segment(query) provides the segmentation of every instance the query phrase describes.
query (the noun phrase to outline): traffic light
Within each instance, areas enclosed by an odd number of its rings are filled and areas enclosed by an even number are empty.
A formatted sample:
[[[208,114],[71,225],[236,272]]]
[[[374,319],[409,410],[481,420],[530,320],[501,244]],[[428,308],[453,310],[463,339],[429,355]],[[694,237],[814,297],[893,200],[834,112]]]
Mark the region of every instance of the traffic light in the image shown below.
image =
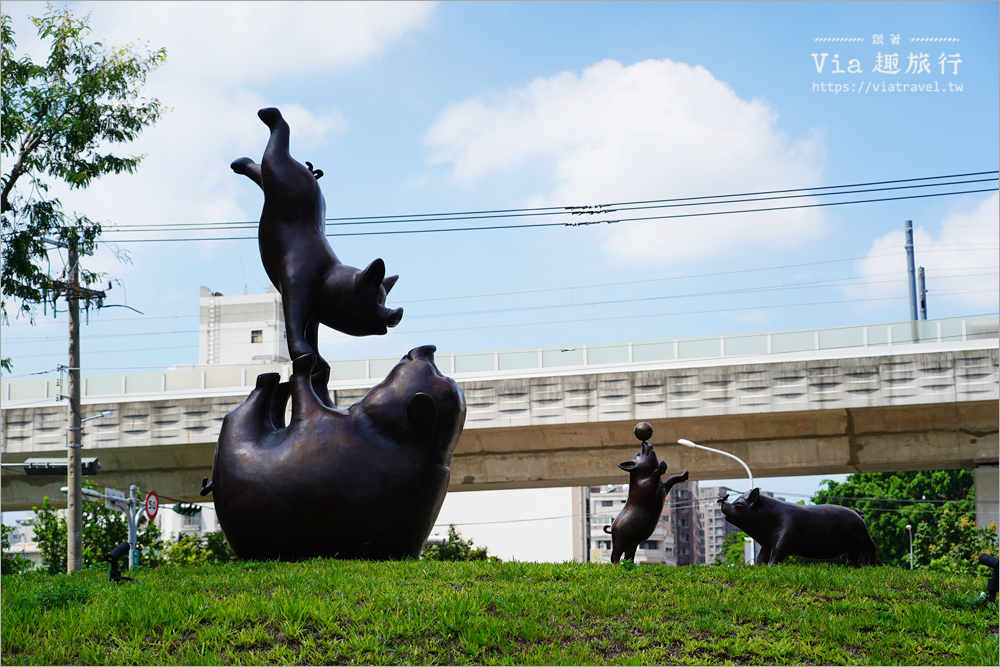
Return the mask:
[[[178,503],[173,506],[173,511],[178,514],[184,516],[193,516],[201,512],[202,508],[200,505],[192,503]]]

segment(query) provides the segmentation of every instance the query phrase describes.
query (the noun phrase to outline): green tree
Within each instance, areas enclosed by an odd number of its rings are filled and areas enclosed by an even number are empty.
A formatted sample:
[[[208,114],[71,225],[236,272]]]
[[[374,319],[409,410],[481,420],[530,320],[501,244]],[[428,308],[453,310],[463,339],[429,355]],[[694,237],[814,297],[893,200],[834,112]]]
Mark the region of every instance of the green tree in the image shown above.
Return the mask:
[[[123,541],[128,540],[128,523],[125,514],[105,507],[104,503],[85,502],[82,509],[83,515],[82,542],[83,548],[82,556],[84,568],[97,564],[103,564],[108,553]],[[48,571],[52,574],[66,571],[67,545],[67,527],[64,513],[55,509],[46,495],[41,508],[34,507],[35,515],[34,524],[36,540]],[[147,567],[155,567],[162,563],[161,553],[163,545],[159,528],[142,516],[137,531],[137,549],[140,553],[139,563]],[[98,490],[97,485],[86,478],[82,483],[85,488]],[[119,566],[128,567],[128,563],[121,562]]]
[[[716,557],[716,564],[733,564],[738,565],[745,564],[744,551],[744,539],[747,535],[741,531],[735,531],[726,535],[720,547],[719,553]]]
[[[450,524],[448,534],[448,543],[443,545],[425,545],[420,556],[421,559],[427,560],[450,561],[467,561],[488,560],[499,561],[500,559],[494,556],[488,556],[486,547],[474,548],[472,539],[464,540],[454,524]]]
[[[860,509],[870,533],[878,548],[878,562],[901,567],[909,567],[909,534],[905,525],[912,525],[914,532],[914,554],[917,564],[925,567],[930,564],[930,557],[917,560],[917,534],[927,545],[939,543],[947,533],[950,525],[957,525],[964,516],[968,525],[975,526],[973,475],[970,470],[949,470],[888,473],[857,473],[849,475],[846,481],[840,484],[824,479],[826,487],[818,490],[812,501],[818,504],[830,503]]]
[[[44,64],[35,64],[28,56],[16,57],[15,36],[10,15],[0,15],[2,90],[2,144],[3,172],[0,176],[0,215],[2,219],[2,296],[0,315],[7,321],[7,298],[18,301],[18,312],[31,317],[35,305],[46,299],[53,282],[43,268],[47,253],[44,236],[78,237],[81,255],[92,250],[101,232],[101,224],[81,214],[65,215],[60,200],[49,193],[50,184],[60,182],[71,189],[86,188],[94,179],[107,174],[134,173],[143,156],[117,156],[108,151],[113,145],[133,141],[144,128],[157,122],[162,112],[159,100],[140,96],[148,74],[166,59],[166,50],[149,51],[137,43],[109,49],[96,41],[89,41],[89,16],[80,20],[68,8],[49,5],[44,16],[31,18],[40,38],[48,44],[49,56]],[[81,280],[87,284],[98,279],[97,274],[81,271]],[[10,359],[3,359],[3,367],[10,370]]]
[[[41,509],[33,507],[34,515],[33,523],[36,541],[44,565],[50,574],[56,574],[66,571],[67,551],[67,530],[65,516],[51,505],[49,498],[45,495]]]
[[[169,564],[183,566],[198,566],[208,564],[219,564],[229,562],[236,558],[221,531],[207,532],[203,536],[193,535],[182,535],[174,542],[168,544],[166,548],[166,559]]]
[[[997,526],[991,522],[988,527],[977,527],[973,518],[967,513],[961,513],[946,507],[939,515],[935,523],[923,522],[916,527],[913,546],[915,565],[933,570],[972,574],[978,570],[978,558],[981,553],[989,553],[998,556],[997,533]]]

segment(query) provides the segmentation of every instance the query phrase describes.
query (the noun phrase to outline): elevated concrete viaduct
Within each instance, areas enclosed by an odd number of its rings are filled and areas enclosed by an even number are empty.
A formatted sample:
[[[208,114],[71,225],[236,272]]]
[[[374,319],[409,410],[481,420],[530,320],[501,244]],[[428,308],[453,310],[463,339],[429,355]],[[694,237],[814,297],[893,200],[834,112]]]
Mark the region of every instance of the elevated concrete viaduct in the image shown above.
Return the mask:
[[[745,460],[758,477],[955,468],[977,469],[977,501],[981,495],[983,516],[996,515],[1000,381],[996,338],[742,356],[578,365],[508,370],[463,373],[455,358],[441,362],[461,383],[470,407],[466,427],[453,460],[451,491],[592,485],[622,482],[617,463],[633,457],[637,445],[631,429],[638,420],[654,425],[653,443],[672,471],[690,470],[692,480],[741,477],[745,472],[729,458],[675,445],[678,437],[727,451]],[[202,374],[201,387],[150,400],[150,393],[85,398],[85,416],[113,409],[113,416],[88,423],[84,440],[85,456],[98,456],[103,467],[94,480],[104,487],[155,489],[163,497],[189,502],[209,501],[198,494],[203,476],[210,476],[215,443],[224,416],[246,398],[247,386],[211,388]],[[3,463],[65,455],[66,407],[53,401],[22,407],[8,400],[3,408]],[[27,476],[18,469],[5,468],[1,477],[3,511],[29,509],[47,495],[57,507],[65,502],[60,490],[66,479]],[[342,380],[330,383],[338,405],[348,405],[362,396],[373,383]],[[241,376],[243,385],[252,384],[256,374],[250,366]]]

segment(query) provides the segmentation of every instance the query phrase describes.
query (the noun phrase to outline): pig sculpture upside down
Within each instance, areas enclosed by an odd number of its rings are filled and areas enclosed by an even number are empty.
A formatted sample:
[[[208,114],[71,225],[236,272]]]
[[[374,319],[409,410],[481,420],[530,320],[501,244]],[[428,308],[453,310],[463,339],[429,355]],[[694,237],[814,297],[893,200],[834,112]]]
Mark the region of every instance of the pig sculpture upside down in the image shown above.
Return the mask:
[[[792,554],[813,559],[832,559],[847,553],[849,562],[857,566],[875,563],[876,547],[859,512],[837,505],[805,506],[786,502],[760,494],[759,487],[743,494],[732,503],[726,503],[727,494],[718,499],[727,521],[739,528],[762,546],[755,564],[776,565]]]
[[[659,520],[666,496],[673,486],[688,479],[688,471],[665,480],[660,479],[667,469],[667,461],[659,461],[653,447],[647,441],[652,435],[652,426],[646,422],[640,422],[635,428],[635,435],[641,441],[641,449],[632,460],[620,463],[618,467],[630,473],[629,490],[625,506],[610,526],[604,526],[604,532],[612,534],[612,563],[617,563],[624,552],[626,560],[633,561],[638,546],[652,535]]]

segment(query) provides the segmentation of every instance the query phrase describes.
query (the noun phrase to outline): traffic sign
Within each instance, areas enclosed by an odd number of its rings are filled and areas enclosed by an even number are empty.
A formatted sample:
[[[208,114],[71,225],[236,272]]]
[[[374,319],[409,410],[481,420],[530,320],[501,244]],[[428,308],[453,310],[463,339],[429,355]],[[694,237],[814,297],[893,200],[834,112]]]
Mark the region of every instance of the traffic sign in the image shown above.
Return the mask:
[[[145,504],[146,514],[151,522],[155,518],[158,511],[159,499],[155,491],[151,491],[147,493]]]

